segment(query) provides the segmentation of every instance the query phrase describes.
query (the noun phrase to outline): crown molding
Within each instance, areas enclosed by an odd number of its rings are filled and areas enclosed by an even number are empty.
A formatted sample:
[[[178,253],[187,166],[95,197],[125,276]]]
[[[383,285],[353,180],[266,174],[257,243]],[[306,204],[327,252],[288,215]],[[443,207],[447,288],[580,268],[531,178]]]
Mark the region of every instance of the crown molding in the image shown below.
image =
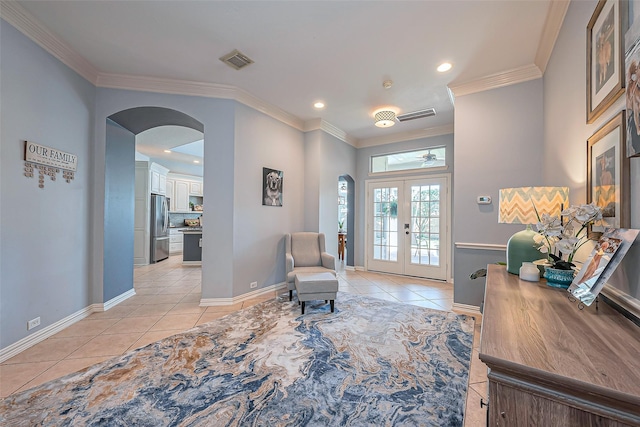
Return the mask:
[[[13,26],[37,44],[81,76],[90,82],[95,85],[98,77],[98,70],[83,57],[75,52],[70,46],[55,35],[21,6],[17,3],[13,1],[2,1],[0,4],[0,17]]]
[[[172,79],[120,74],[112,74],[100,73],[97,79],[96,86],[107,88],[129,90],[135,90],[149,92],[207,97],[212,97],[226,99],[236,99],[237,89],[233,86]]]
[[[553,0],[550,5],[536,55],[534,63],[541,71],[544,74],[560,31],[570,3],[570,0]]]
[[[424,138],[450,134],[454,134],[454,128],[453,124],[448,124],[446,125],[438,126],[426,129],[407,131],[379,137],[375,137],[364,139],[360,139],[356,148],[362,148],[387,144],[407,141]]]
[[[211,83],[192,81],[129,75],[99,73],[96,86],[115,89],[133,90],[168,94],[172,94],[236,100],[241,103],[264,113],[282,122],[299,130],[303,129],[304,124],[301,119],[262,100],[235,86]]]
[[[304,132],[308,132],[316,130],[321,130],[354,147],[358,149],[358,139],[355,138],[348,135],[346,132],[339,128],[320,118],[316,118],[304,122],[304,128],[302,129]]]
[[[542,72],[535,64],[528,65],[505,71],[467,82],[450,84],[449,87],[455,96],[461,96],[485,91],[537,79],[542,77]]]
[[[242,89],[236,88],[236,100],[241,103],[264,113],[302,132],[304,128],[304,121],[296,116],[285,111],[273,105],[254,96],[248,92]]]

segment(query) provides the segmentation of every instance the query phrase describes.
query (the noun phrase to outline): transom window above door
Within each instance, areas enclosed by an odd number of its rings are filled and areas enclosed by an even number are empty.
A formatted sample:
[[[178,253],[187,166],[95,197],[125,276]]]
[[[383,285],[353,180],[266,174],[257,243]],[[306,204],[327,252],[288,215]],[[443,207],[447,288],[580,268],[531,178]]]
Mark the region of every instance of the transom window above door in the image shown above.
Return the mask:
[[[371,157],[370,170],[371,174],[399,171],[414,170],[420,170],[446,167],[446,146],[437,146],[418,150],[373,156]]]

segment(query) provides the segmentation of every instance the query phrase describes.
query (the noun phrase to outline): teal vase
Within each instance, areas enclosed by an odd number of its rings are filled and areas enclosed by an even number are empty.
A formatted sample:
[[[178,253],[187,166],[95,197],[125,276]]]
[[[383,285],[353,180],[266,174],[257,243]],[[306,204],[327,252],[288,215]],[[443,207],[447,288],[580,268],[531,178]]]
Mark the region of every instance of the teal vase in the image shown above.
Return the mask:
[[[568,288],[572,282],[574,277],[574,270],[568,270],[558,269],[550,267],[545,267],[545,272],[543,276],[547,281],[547,285],[552,287],[564,289]]]

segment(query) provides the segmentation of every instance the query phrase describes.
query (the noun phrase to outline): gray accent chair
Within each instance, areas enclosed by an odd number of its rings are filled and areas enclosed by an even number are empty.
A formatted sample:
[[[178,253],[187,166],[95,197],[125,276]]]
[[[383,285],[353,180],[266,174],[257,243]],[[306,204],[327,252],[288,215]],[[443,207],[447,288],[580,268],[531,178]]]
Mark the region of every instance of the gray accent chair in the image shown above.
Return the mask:
[[[324,233],[306,232],[296,232],[298,233],[285,234],[285,261],[286,281],[289,292],[290,301],[292,300],[296,274],[330,272],[335,276],[335,257],[326,252],[325,237]]]

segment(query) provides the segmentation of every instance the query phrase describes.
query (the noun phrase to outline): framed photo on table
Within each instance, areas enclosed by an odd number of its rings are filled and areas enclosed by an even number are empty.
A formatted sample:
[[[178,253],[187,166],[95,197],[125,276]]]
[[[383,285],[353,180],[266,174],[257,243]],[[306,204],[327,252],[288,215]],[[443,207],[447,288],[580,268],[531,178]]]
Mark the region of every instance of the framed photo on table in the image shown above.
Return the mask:
[[[623,28],[626,32],[628,9],[621,7],[621,0],[600,0],[587,26],[587,123],[593,123],[624,91],[625,86],[624,59],[624,49]]]
[[[603,209],[603,224],[589,227],[588,234],[590,239],[599,239],[602,233],[606,227],[621,228],[628,228],[630,223],[629,162],[624,144],[626,132],[625,127],[625,112],[622,111],[591,136],[587,143],[587,203],[594,203]]]

